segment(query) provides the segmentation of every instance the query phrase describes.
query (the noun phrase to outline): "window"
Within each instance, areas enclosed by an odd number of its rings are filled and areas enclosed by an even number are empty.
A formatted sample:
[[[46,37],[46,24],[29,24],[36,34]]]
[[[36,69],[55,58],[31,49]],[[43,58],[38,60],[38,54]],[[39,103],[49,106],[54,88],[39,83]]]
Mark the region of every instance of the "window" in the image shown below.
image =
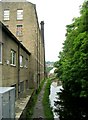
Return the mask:
[[[11,60],[10,61],[11,65],[16,65],[16,52],[13,50],[11,50]]]
[[[2,63],[2,44],[0,42],[0,63]]]
[[[23,67],[23,57],[24,56],[20,55],[20,67]]]
[[[17,25],[17,30],[16,35],[18,36],[22,36],[23,34],[22,30],[23,32],[23,25]]]
[[[17,10],[17,20],[23,20],[23,11],[24,10],[21,9]]]
[[[8,10],[4,10],[4,20],[9,20],[10,11]]]

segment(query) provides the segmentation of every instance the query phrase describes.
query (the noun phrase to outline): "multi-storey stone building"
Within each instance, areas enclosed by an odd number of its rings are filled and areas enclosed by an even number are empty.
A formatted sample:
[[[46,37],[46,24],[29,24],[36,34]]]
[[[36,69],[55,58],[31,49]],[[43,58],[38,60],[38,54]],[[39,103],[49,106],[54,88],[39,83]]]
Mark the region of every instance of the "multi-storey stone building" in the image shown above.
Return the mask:
[[[30,72],[29,76],[30,80],[30,85],[31,87],[35,87],[37,89],[41,81],[40,80],[44,79],[45,69],[45,55],[44,38],[43,34],[44,26],[44,22],[41,22],[41,25],[42,33],[39,27],[38,19],[36,9],[36,5],[26,1],[27,0],[20,0],[19,2],[15,0],[14,1],[8,0],[2,0],[0,3],[0,19],[4,24],[17,38],[21,43],[24,47],[25,46],[28,51],[30,51],[31,54],[30,59]],[[21,81],[21,80],[22,79],[18,80]]]
[[[8,30],[6,26],[0,22],[0,87],[8,87],[12,86],[15,87],[16,93],[16,98],[20,97],[25,95],[28,90],[29,90],[31,86],[30,85],[30,81],[31,83],[30,79],[29,74],[30,76],[30,57],[31,53],[24,47],[12,33]]]

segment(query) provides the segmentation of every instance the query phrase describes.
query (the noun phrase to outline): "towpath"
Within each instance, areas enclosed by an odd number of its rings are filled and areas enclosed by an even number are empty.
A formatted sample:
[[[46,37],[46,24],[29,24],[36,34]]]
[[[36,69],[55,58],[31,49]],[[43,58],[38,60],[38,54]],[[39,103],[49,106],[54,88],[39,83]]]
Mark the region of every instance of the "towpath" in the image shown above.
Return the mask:
[[[42,101],[44,93],[45,85],[46,87],[46,82],[45,82],[40,93],[39,93],[36,104],[34,108],[33,115],[32,114],[32,119],[38,118],[36,119],[41,120],[43,120],[41,119],[45,120],[44,110],[43,109]]]

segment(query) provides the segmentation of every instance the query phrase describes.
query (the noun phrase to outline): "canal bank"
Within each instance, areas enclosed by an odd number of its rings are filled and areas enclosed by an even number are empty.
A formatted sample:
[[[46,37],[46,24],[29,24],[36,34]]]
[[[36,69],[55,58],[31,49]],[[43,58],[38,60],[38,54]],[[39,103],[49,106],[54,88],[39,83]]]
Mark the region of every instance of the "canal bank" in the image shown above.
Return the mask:
[[[43,86],[38,96],[37,101],[34,107],[33,114],[31,118],[32,120],[36,118],[39,119],[45,119],[45,120],[49,119],[54,120],[53,118],[53,114],[51,108],[50,107],[50,103],[49,99],[50,89],[51,79],[46,79],[46,81],[45,81]]]
[[[41,118],[45,118],[43,107],[42,102],[44,91],[46,83],[47,82],[45,82],[41,91],[38,96],[36,103],[33,110],[33,114],[31,118],[31,119],[38,118],[38,119]]]
[[[50,78],[51,79],[46,79],[46,81],[44,82],[42,87],[41,88],[40,92],[37,94],[35,95],[38,97],[33,96],[33,97],[30,103],[32,107],[33,106],[34,106],[33,109],[33,113],[31,113],[31,119],[30,116],[26,119],[31,120],[32,120],[36,118],[39,119],[45,119],[45,120],[49,119],[53,120],[58,118],[58,120],[59,120],[59,117],[55,115],[54,110],[55,106],[54,105],[54,101],[57,99],[55,99],[57,95],[57,91],[58,93],[62,87],[60,84],[58,87],[58,81]],[[33,104],[33,101],[36,100],[35,104]],[[30,114],[31,111],[30,111],[26,114]],[[30,110],[30,105],[28,109]]]

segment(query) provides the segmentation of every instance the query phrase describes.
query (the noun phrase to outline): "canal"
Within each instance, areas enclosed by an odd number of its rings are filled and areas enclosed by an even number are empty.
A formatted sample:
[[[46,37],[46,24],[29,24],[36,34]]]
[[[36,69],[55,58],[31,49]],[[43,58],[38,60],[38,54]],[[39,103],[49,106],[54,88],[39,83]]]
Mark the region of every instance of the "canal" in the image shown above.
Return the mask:
[[[53,109],[52,108],[54,116],[55,119],[59,118],[59,115],[56,115],[54,111],[55,107],[54,105],[54,101],[58,100],[55,98],[58,97],[57,94],[57,92],[60,92],[62,88],[62,86],[57,84],[59,83],[57,81],[53,81],[50,87],[50,93],[49,97],[51,106]]]

